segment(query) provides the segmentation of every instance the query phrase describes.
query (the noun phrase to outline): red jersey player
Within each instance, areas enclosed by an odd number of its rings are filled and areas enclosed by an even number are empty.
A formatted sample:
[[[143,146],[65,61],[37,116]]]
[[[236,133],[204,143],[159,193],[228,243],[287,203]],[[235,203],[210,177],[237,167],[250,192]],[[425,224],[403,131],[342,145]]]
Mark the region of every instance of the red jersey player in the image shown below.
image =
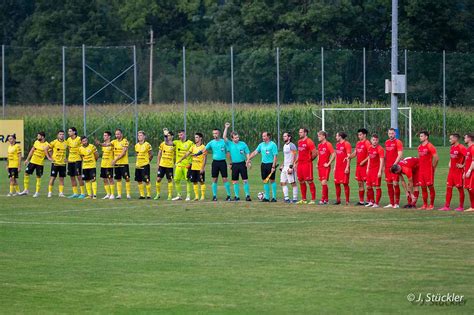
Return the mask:
[[[368,151],[371,145],[370,141],[367,138],[368,131],[363,128],[358,130],[358,137],[359,141],[357,143],[354,151],[350,157],[351,159],[356,157],[356,169],[355,178],[358,182],[359,190],[359,201],[355,206],[365,205],[364,198],[365,193],[364,184],[367,178],[367,171]]]
[[[350,192],[349,185],[350,163],[350,157],[352,148],[349,142],[345,140],[347,138],[347,134],[343,132],[338,132],[336,135],[336,162],[334,168],[334,177],[336,192],[336,200],[335,205],[341,204],[341,188],[340,184],[343,184],[344,188],[346,201],[346,205],[349,205],[349,198]]]
[[[454,210],[459,211],[464,211],[464,196],[463,183],[464,163],[467,151],[463,145],[459,143],[460,135],[458,134],[450,134],[449,140],[451,145],[450,154],[449,170],[447,179],[447,183],[446,198],[445,206],[438,210],[446,211],[450,211],[450,203],[451,203],[453,187],[455,187],[458,189],[460,202],[459,207]]]
[[[379,138],[377,134],[373,134],[371,138],[371,145],[368,151],[367,176],[366,185],[367,183],[367,195],[368,203],[364,206],[369,207],[378,208],[380,203],[381,195],[381,182],[382,172],[384,165],[384,152],[383,148],[379,144]],[[375,197],[373,187],[377,188]]]
[[[418,189],[419,177],[419,159],[416,157],[407,157],[399,162],[398,164],[394,164],[390,169],[392,173],[400,175],[400,177],[403,186],[407,194],[408,204],[403,208],[416,208],[416,204],[418,197],[419,193]],[[407,182],[406,184],[403,178],[404,174],[407,178]]]
[[[387,185],[388,195],[389,193],[390,204],[383,208],[399,208],[400,195],[399,180],[399,175],[391,172],[390,169],[393,165],[398,163],[402,159],[403,153],[403,144],[400,140],[396,139],[396,133],[394,128],[390,128],[388,131],[388,139],[385,143],[385,178]]]
[[[421,131],[419,135],[420,140],[420,144],[418,148],[419,166],[419,186],[421,186],[422,192],[423,206],[419,209],[426,210],[433,210],[434,208],[435,193],[434,184],[434,178],[435,170],[437,166],[439,159],[436,149],[433,144],[429,142],[429,131]],[[430,202],[428,205],[428,188],[429,190],[430,198]]]
[[[474,175],[472,174],[474,171],[474,133],[464,135],[464,140],[467,146],[468,146],[464,170],[464,188],[468,190],[470,201],[470,208],[467,209],[466,212],[474,212]]]
[[[310,189],[311,195],[311,200],[308,204],[315,204],[316,192],[315,185],[313,181],[313,165],[312,161],[317,157],[317,152],[316,147],[314,143],[308,136],[308,129],[302,127],[299,131],[299,135],[300,139],[298,142],[298,157],[296,161],[297,171],[297,175],[301,190],[302,198],[297,204],[306,204],[307,202],[306,198],[307,190],[306,183],[308,183]]]
[[[319,180],[322,186],[322,197],[319,203],[321,205],[328,204],[328,182],[331,168],[331,164],[335,158],[335,154],[334,149],[331,143],[327,141],[327,133],[324,131],[318,131],[318,142],[319,140],[318,149],[318,170]]]

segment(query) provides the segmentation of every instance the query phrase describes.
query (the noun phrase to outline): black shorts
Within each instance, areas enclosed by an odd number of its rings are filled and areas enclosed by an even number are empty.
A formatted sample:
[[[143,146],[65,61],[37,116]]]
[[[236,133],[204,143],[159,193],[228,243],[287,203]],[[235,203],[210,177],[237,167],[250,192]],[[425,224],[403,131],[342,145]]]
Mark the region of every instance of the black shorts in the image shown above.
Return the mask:
[[[43,171],[44,167],[43,166],[32,163],[29,163],[26,169],[25,168],[25,173],[29,175],[33,174],[33,173],[36,169],[36,175],[37,177],[41,177],[43,175]]]
[[[204,183],[205,181],[205,172],[201,174],[200,171],[201,170],[189,170],[188,173],[189,178],[191,183]]]
[[[261,177],[264,181],[271,172],[273,163],[262,163],[261,166]],[[276,172],[276,171],[270,176],[270,180],[275,180]]]
[[[82,161],[75,161],[77,162],[72,162],[68,163],[67,170],[67,175],[71,177],[80,176],[82,173]]]
[[[211,170],[211,174],[212,178],[217,178],[220,172],[222,178],[227,178],[228,176],[227,165],[226,160],[213,160]]]
[[[96,168],[92,168],[90,169],[83,169],[82,172],[83,172],[82,177],[84,181],[96,180]]]
[[[248,179],[248,174],[246,164],[245,162],[241,162],[237,163],[233,163],[232,166],[232,180],[235,181],[239,180],[239,173],[243,181]]]
[[[64,165],[55,165],[53,162],[51,165],[51,169],[50,176],[56,178],[59,174],[59,177],[64,178],[66,175],[66,166]]]
[[[173,168],[171,168],[159,166],[157,174],[157,177],[162,179],[163,178],[166,176],[167,180],[172,180],[173,178]]]
[[[136,168],[135,171],[135,181],[140,182],[144,182],[149,183],[150,181],[150,164],[146,165],[141,168]]]
[[[113,168],[103,168],[101,167],[100,173],[100,177],[104,179],[112,179],[114,174]]]
[[[123,179],[128,180],[130,177],[129,165],[127,164],[123,165],[116,165],[114,172],[115,174],[114,179],[119,180]]]
[[[18,178],[19,172],[18,173],[18,168],[8,168],[8,177],[11,178]]]

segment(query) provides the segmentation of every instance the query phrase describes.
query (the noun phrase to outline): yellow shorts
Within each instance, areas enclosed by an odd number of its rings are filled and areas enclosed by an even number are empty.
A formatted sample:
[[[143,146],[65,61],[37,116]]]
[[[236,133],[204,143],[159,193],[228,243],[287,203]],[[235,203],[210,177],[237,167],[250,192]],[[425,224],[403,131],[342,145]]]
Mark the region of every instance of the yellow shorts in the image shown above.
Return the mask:
[[[188,180],[187,176],[188,172],[188,168],[184,166],[176,166],[175,171],[174,179],[175,181]]]

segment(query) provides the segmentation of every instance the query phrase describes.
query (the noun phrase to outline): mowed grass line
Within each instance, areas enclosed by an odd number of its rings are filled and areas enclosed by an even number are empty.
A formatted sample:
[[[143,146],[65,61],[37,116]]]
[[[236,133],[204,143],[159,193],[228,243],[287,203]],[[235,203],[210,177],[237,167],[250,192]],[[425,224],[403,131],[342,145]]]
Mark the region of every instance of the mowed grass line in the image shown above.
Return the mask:
[[[167,313],[319,313],[411,312],[416,313],[473,312],[474,249],[472,232],[474,225],[473,216],[467,213],[447,213],[410,210],[388,210],[351,207],[288,206],[284,204],[241,203],[177,203],[164,201],[128,200],[119,201],[46,199],[44,192],[40,199],[3,197],[6,188],[2,185],[0,219],[0,304],[4,313],[60,312],[67,313],[89,312],[110,313],[162,312]],[[454,292],[465,295],[469,302],[462,306],[417,306],[407,302],[406,295],[412,293],[443,293]],[[444,180],[446,159],[441,162],[437,184],[439,205],[444,199]],[[261,190],[255,165],[251,174],[252,195]],[[354,202],[356,183],[352,182]]]

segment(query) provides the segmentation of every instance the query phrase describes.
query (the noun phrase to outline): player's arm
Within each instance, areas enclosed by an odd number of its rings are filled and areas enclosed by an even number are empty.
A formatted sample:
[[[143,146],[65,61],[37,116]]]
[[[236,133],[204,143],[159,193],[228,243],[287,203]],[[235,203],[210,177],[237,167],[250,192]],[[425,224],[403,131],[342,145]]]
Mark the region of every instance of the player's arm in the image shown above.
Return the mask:
[[[378,172],[378,177],[380,178],[382,175],[382,171],[384,167],[385,161],[384,157],[385,156],[381,155],[380,160],[380,164]]]
[[[116,162],[126,155],[126,154],[128,150],[128,146],[124,147],[123,147],[122,151],[118,157],[113,159],[111,163],[113,167],[116,163]]]
[[[248,159],[249,161],[251,160],[259,153],[258,148],[256,150],[251,153],[250,154]]]
[[[51,154],[52,150],[52,149],[49,145],[48,147],[44,149],[45,154],[48,160],[50,160],[52,163],[53,159]]]
[[[435,148],[433,146],[433,150],[432,155],[433,156],[432,163],[433,169],[436,170],[439,160],[439,157]]]
[[[34,146],[33,146],[29,152],[29,153],[24,163],[26,165],[28,164],[35,150],[36,150]]]
[[[96,150],[94,153],[94,157],[96,161],[98,160],[100,156],[99,155],[98,151]]]
[[[208,154],[204,155],[202,165],[200,172],[202,174],[204,173],[207,160],[207,155]]]
[[[401,160],[403,156],[403,148],[401,144],[399,142],[397,145],[397,151],[398,149],[397,156],[397,157],[394,163],[394,165],[399,163]]]
[[[350,172],[350,162],[351,150],[350,145],[347,145],[348,143],[346,142],[346,146],[347,162],[346,167],[344,172],[347,174]]]
[[[151,148],[150,149],[148,152],[149,161],[151,162],[153,158],[153,152]]]
[[[293,150],[291,150],[292,157],[292,161],[290,165],[289,166],[288,172],[290,175],[293,171],[294,166],[295,167],[297,161],[298,155],[298,151],[296,148]]]
[[[157,160],[157,165],[158,167],[162,156],[162,150],[160,150],[158,151]],[[178,162],[176,163],[179,163],[182,159]]]
[[[223,138],[225,141],[226,142],[228,141],[227,134],[229,126],[230,128],[230,123],[226,122],[225,125],[223,133]]]
[[[176,160],[176,164],[179,164],[180,163],[185,159],[193,153],[190,151],[188,151],[182,158],[177,161]],[[158,159],[162,158],[161,157],[161,149],[158,154]],[[196,156],[199,155],[203,154],[202,151],[198,151],[200,152],[196,153]],[[201,154],[198,153],[202,152],[201,153]],[[160,161],[156,162],[159,163],[159,162]]]
[[[466,172],[465,175],[465,177],[469,178],[470,177],[472,172],[474,169],[474,159],[473,159],[469,168]]]
[[[356,147],[353,152],[350,154],[348,158],[349,160],[355,158],[356,156]]]
[[[326,167],[330,167],[336,156],[336,153],[334,152],[332,152],[330,156],[330,158],[328,162],[327,163],[326,162],[324,166]]]

